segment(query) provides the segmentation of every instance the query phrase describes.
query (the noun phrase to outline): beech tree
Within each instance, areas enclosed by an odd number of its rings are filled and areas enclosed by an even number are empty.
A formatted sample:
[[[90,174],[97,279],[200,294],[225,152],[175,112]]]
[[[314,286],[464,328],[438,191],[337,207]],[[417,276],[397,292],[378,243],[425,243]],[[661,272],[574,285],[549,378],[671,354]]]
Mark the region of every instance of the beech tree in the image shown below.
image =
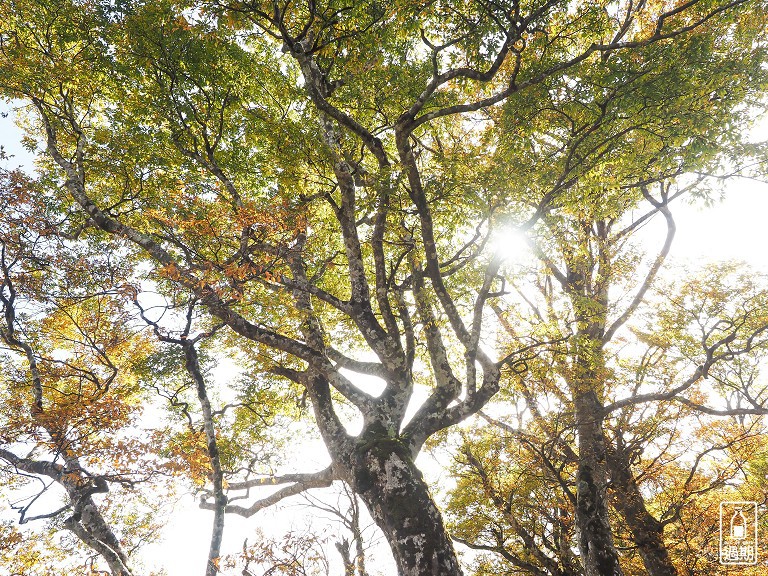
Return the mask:
[[[3,313],[0,332],[7,353],[2,354],[3,396],[0,456],[7,465],[4,471],[10,489],[19,489],[36,478],[31,495],[16,496],[14,504],[20,524],[51,518],[58,522],[54,527],[67,529],[84,545],[103,558],[113,574],[129,574],[127,550],[154,530],[158,524],[142,510],[148,499],[140,485],[162,473],[149,447],[153,439],[144,437],[135,425],[142,396],[133,367],[141,363],[152,344],[132,331],[118,293],[130,267],[115,261],[117,252],[92,245],[70,245],[58,233],[59,215],[51,214],[33,186],[20,172],[1,172],[4,213],[0,221],[0,309]],[[68,559],[49,561],[10,526],[2,539],[9,552],[6,566],[18,575],[32,573],[48,562],[67,570]],[[103,505],[96,504],[95,497],[111,488],[110,500],[130,493],[132,505],[123,509],[122,540],[116,534]],[[35,502],[57,489],[62,496],[60,505],[40,511]],[[171,487],[157,482],[170,496]],[[39,565],[30,562],[38,557]]]
[[[754,274],[731,265],[707,268],[700,276],[672,286],[659,281],[637,313],[643,320],[633,323],[632,339],[621,338],[616,346],[606,345],[605,379],[607,406],[622,405],[622,409],[604,416],[601,429],[605,447],[607,516],[624,573],[675,574],[697,569],[715,573],[720,567],[717,553],[718,505],[723,498],[761,500],[762,476],[754,466],[764,458],[766,398],[760,379],[765,342],[765,281]],[[487,409],[500,417],[484,416],[483,426],[465,434],[454,472],[460,479],[449,501],[450,525],[460,540],[471,548],[485,552],[474,568],[476,573],[583,574],[581,566],[573,563],[569,544],[576,536],[578,447],[568,368],[574,353],[563,346],[551,346],[529,362],[530,370]],[[714,329],[713,335],[731,323],[741,329],[724,335],[731,340],[708,369],[707,377],[693,382],[687,376],[706,355],[701,333]],[[564,310],[529,293],[531,306],[550,318]],[[532,307],[530,320],[541,324]],[[558,327],[567,327],[569,322],[557,321]]]
[[[524,274],[511,274],[515,297],[498,299],[491,305],[511,339],[535,331],[550,344],[540,348],[513,389],[511,399],[524,405],[527,416],[505,430],[516,440],[508,449],[519,452],[521,445],[539,465],[530,475],[542,478],[534,490],[547,490],[554,495],[549,505],[512,504],[522,483],[507,488],[505,460],[481,441],[474,447],[468,442],[457,473],[480,482],[479,489],[503,526],[489,535],[472,520],[460,517],[468,503],[458,491],[453,495],[458,530],[471,547],[494,551],[506,559],[508,570],[526,570],[532,573],[568,573],[571,563],[557,542],[570,527],[557,516],[555,481],[576,516],[572,534],[578,537],[585,573],[618,573],[622,559],[612,541],[625,526],[630,546],[637,547],[647,574],[677,573],[664,542],[663,527],[679,519],[680,508],[670,504],[660,519],[650,512],[639,484],[653,482],[640,467],[643,452],[665,437],[671,442],[692,408],[715,416],[764,415],[764,399],[759,385],[727,385],[734,410],[719,410],[700,406],[691,397],[702,393],[700,383],[719,370],[733,370],[765,344],[764,291],[747,275],[737,275],[728,267],[707,271],[711,278],[668,289],[654,305],[663,309],[671,303],[681,312],[632,330],[632,337],[625,336],[627,323],[644,307],[671,248],[676,229],[670,203],[681,197],[711,195],[708,179],[750,169],[739,135],[725,150],[740,154],[724,165],[715,150],[717,137],[731,138],[726,132],[708,133],[698,114],[716,114],[707,101],[697,100],[699,77],[679,77],[664,95],[664,113],[643,114],[649,100],[640,97],[650,87],[656,92],[663,86],[647,75],[602,99],[593,99],[589,90],[600,76],[581,75],[578,82],[547,98],[547,113],[539,115],[549,165],[524,162],[526,152],[510,144],[495,149],[500,159],[486,177],[517,180],[524,165],[528,182],[545,181],[551,165],[589,158],[589,167],[573,182],[574,202],[551,207],[527,234],[537,268]],[[664,222],[658,253],[645,259],[631,238],[654,217]],[[729,442],[715,442],[701,454],[751,445],[760,435],[754,424],[734,427]],[[624,121],[592,123],[612,113],[611,105],[628,96],[642,107]],[[550,521],[537,527],[510,518],[531,516],[531,508]],[[688,481],[703,491],[697,456]],[[622,350],[648,344],[647,355],[635,359]],[[687,484],[678,486],[679,504],[692,494]],[[709,69],[706,79],[717,84],[717,67]],[[684,410],[669,408],[669,400],[685,405]],[[569,89],[587,96],[562,97]],[[610,501],[621,518],[611,520]],[[625,131],[642,133],[640,144]],[[694,336],[684,330],[695,326],[702,332]],[[590,530],[599,546],[586,543]],[[713,487],[727,482],[716,474]],[[518,549],[507,547],[509,539],[517,540]],[[588,560],[590,546],[596,558]],[[761,155],[759,144],[752,150]]]
[[[578,436],[577,507],[580,559],[587,574],[621,574],[607,519],[605,455],[601,413],[600,343],[626,320],[621,315],[609,326],[597,262],[581,248],[607,239],[606,233],[568,250],[572,228],[559,215],[646,199],[663,214],[669,196],[652,196],[644,187],[686,171],[707,169],[738,137],[747,108],[764,89],[764,3],[755,1],[617,2],[316,3],[202,2],[46,2],[10,0],[0,5],[0,90],[27,109],[30,142],[39,146],[38,181],[32,195],[54,214],[51,235],[125,263],[123,274],[106,273],[117,327],[128,309],[158,340],[183,352],[185,377],[194,382],[203,422],[193,451],[211,479],[203,505],[215,515],[208,574],[218,571],[218,544],[226,512],[248,517],[278,500],[340,479],[361,499],[388,540],[400,575],[462,573],[437,505],[414,461],[427,439],[480,411],[499,390],[507,372],[525,370],[525,359],[550,341],[535,329],[494,345],[491,305],[508,286],[491,241],[499,227],[564,226],[552,236],[567,252],[562,281],[576,311],[577,330],[568,340],[578,353],[574,401]],[[240,350],[260,380],[277,390],[301,390],[331,458],[329,468],[261,479],[242,453],[221,451],[223,415],[212,409],[198,350],[206,341],[221,351]],[[132,574],[120,542],[89,497],[119,481],[108,471],[87,472],[79,453],[61,451],[62,437],[49,432],[52,442],[35,462],[79,476],[70,492],[74,533],[104,559],[114,574]],[[44,353],[13,339],[20,319],[11,312],[13,277],[4,282],[7,343],[26,358],[34,435],[46,430],[33,366]],[[238,505],[235,499],[268,482],[284,486],[269,498]],[[164,320],[148,311],[148,292],[158,292],[178,319]],[[341,405],[354,406],[363,425],[353,434],[340,414]],[[22,469],[13,439],[2,457],[11,467]],[[129,356],[117,373],[129,375],[141,364]],[[430,390],[426,401],[411,407],[416,386]],[[110,358],[103,343],[90,339],[94,355]],[[247,408],[234,415],[240,431],[250,421]],[[359,383],[355,373],[378,381],[376,392]]]

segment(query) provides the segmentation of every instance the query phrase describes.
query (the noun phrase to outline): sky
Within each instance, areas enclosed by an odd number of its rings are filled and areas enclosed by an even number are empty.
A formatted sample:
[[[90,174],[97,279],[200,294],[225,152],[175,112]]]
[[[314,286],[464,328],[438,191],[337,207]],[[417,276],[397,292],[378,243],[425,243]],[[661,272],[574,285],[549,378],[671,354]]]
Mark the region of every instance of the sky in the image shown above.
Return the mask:
[[[680,202],[672,208],[678,228],[667,269],[682,265],[698,266],[710,261],[727,260],[742,260],[768,275],[768,184],[747,179],[731,179],[726,186],[723,201],[708,207],[692,205]],[[184,576],[203,573],[210,535],[211,512],[199,511],[190,495],[180,499],[170,522],[159,541],[145,549],[144,557],[147,565],[160,564],[166,567],[168,576]],[[279,509],[265,511],[248,520],[237,517],[228,517],[225,532],[225,552],[235,553],[242,547],[244,538],[256,539],[255,528],[260,527],[278,534],[286,529],[304,530],[303,506],[294,502]],[[22,166],[32,171],[32,155],[20,146],[21,133],[14,123],[13,113],[8,106],[0,103],[0,112],[10,112],[6,118],[0,118],[0,144],[13,159],[5,162],[5,167]],[[663,243],[663,231],[650,225],[646,233],[649,253],[653,253]],[[296,468],[310,467],[299,471],[320,470],[323,466],[323,447],[319,445],[319,456],[314,463],[306,459]],[[753,140],[768,140],[768,121],[754,128]],[[513,241],[508,244],[515,250],[523,249]]]

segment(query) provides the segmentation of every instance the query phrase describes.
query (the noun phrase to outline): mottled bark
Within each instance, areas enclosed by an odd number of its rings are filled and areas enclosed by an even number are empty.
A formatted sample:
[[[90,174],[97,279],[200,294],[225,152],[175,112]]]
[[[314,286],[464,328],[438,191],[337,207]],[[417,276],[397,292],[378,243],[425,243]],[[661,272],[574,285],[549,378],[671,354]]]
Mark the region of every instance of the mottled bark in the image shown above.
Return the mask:
[[[569,376],[578,441],[576,530],[582,565],[586,576],[623,576],[612,534],[608,513],[606,452],[603,429],[605,388],[607,373],[604,353],[606,324],[608,305],[608,289],[612,275],[612,264],[608,244],[610,225],[608,221],[580,222],[580,236],[575,246],[565,242],[561,247],[567,267],[565,274],[548,264],[570,298],[578,328],[573,340],[573,357],[572,372]]]
[[[117,537],[107,523],[92,498],[92,494],[108,492],[108,485],[104,479],[85,472],[75,457],[65,455],[63,464],[44,460],[34,460],[20,457],[0,447],[0,458],[12,465],[16,470],[50,478],[65,489],[69,500],[66,506],[55,512],[37,518],[52,517],[71,509],[71,515],[64,520],[63,526],[71,531],[85,544],[105,560],[113,576],[134,576],[128,566],[128,558]],[[30,520],[23,513],[19,523],[25,523]]]
[[[607,459],[613,487],[615,508],[622,516],[633,535],[633,539],[649,576],[677,576],[677,571],[670,558],[663,540],[663,526],[647,509],[638,485],[632,472],[628,455],[620,446],[617,450],[608,449]]]
[[[353,487],[368,508],[375,522],[384,533],[391,547],[399,576],[461,576],[462,572],[451,541],[446,532],[441,516],[430,495],[427,486],[413,461],[410,448],[395,439],[384,438],[363,444],[358,448],[357,455],[358,463],[354,475]]]
[[[128,560],[116,537],[104,520],[96,505],[90,497],[81,500],[76,512],[64,522],[64,526],[75,534],[85,544],[104,558],[113,576],[134,576],[128,565]]]
[[[608,516],[607,493],[607,476],[604,441],[602,427],[602,409],[595,392],[590,390],[578,394],[574,400],[578,437],[579,459],[577,477],[576,529],[581,558],[586,576],[623,576],[613,539]]]

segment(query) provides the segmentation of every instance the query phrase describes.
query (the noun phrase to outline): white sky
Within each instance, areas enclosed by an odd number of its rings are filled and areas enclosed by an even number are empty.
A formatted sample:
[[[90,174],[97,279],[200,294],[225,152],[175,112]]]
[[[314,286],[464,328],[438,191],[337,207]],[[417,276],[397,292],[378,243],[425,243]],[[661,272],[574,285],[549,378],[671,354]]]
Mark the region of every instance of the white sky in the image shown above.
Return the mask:
[[[768,184],[745,179],[734,179],[728,183],[724,201],[709,209],[680,203],[672,208],[677,224],[677,232],[667,269],[681,263],[693,264],[716,260],[736,259],[745,261],[768,273]],[[150,567],[156,563],[165,567],[169,576],[185,576],[203,573],[209,544],[211,513],[198,510],[191,497],[185,497],[180,503],[161,541],[146,548],[144,557]],[[302,516],[294,505],[286,508],[263,512],[248,520],[237,517],[228,517],[225,529],[225,553],[237,553],[246,537],[253,543],[255,527],[278,528],[277,532],[292,526],[300,530],[304,528]],[[31,171],[31,155],[20,146],[20,132],[13,122],[13,113],[6,118],[0,118],[0,145],[14,157],[6,166],[22,165]],[[308,466],[308,471],[321,469],[325,464],[324,448],[318,445],[319,457],[316,462],[303,461],[296,469]],[[663,233],[657,234],[649,227],[648,236],[652,241],[648,251],[655,252],[663,241]],[[768,123],[764,123],[753,135],[756,140],[768,139]],[[8,111],[8,106],[0,103],[0,111]],[[332,548],[329,554],[333,559],[335,552]]]

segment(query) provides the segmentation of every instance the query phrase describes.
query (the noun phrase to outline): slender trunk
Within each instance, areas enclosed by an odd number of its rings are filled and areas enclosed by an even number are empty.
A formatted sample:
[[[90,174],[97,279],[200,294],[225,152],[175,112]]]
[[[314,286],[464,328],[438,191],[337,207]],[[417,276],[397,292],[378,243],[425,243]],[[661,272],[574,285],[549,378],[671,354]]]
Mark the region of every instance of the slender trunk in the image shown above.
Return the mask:
[[[569,288],[579,329],[574,340],[575,372],[570,382],[573,396],[575,421],[578,439],[576,530],[582,565],[586,576],[623,576],[611,530],[607,497],[607,473],[605,440],[603,430],[604,407],[603,402],[607,374],[605,357],[603,352],[608,298],[606,279],[610,276],[610,266],[604,243],[608,229],[598,222],[596,239],[600,245],[597,263],[578,255],[568,272]],[[581,247],[590,250],[590,231]]]
[[[368,576],[365,563],[365,553],[364,544],[359,518],[359,504],[356,495],[352,494],[352,505],[351,510],[352,514],[351,521],[351,529],[355,546],[355,562],[357,570],[357,576]]]
[[[183,346],[185,354],[185,368],[194,380],[203,416],[203,426],[206,436],[207,450],[211,466],[211,475],[215,508],[205,576],[215,576],[220,572],[219,567],[225,520],[225,508],[228,501],[224,491],[224,483],[212,407],[207,392],[207,388],[199,362],[199,358],[194,343],[189,341],[184,341]]]
[[[577,475],[577,492],[576,525],[580,553],[586,576],[623,576],[613,540],[608,515],[608,509],[606,493],[607,483],[604,436],[602,430],[602,408],[594,391],[585,391],[575,397],[575,411],[578,434],[579,460]]]
[[[663,525],[650,514],[645,506],[644,500],[632,472],[628,455],[620,446],[617,450],[608,450],[607,459],[615,495],[614,501],[616,509],[622,516],[633,535],[634,540],[649,576],[677,576],[677,571],[670,558],[663,540]]]
[[[414,463],[409,449],[397,440],[386,438],[359,447],[353,487],[368,508],[374,520],[384,533],[392,549],[399,576],[461,576],[462,572],[450,539],[446,533],[441,515],[431,497],[420,472]]]

